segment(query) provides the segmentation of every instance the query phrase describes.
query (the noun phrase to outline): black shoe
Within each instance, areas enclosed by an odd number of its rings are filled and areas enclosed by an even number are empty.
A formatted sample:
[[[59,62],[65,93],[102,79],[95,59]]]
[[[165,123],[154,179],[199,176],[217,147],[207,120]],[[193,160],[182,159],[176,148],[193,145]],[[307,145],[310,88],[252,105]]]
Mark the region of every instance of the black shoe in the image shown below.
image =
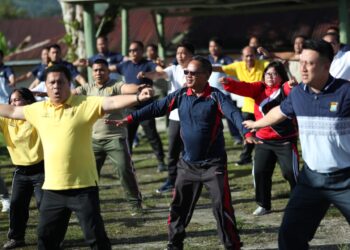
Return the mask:
[[[155,191],[158,193],[162,193],[169,192],[173,190],[174,186],[169,180],[166,180],[160,188]]]
[[[253,162],[250,160],[244,160],[246,161],[241,160],[236,162],[235,161],[235,166],[240,166],[250,164]]]
[[[11,239],[3,245],[3,249],[12,249],[25,246],[25,241],[23,240],[19,240]]]
[[[183,250],[183,244],[182,243],[178,245],[175,245],[171,243],[168,243],[167,248],[167,250]]]

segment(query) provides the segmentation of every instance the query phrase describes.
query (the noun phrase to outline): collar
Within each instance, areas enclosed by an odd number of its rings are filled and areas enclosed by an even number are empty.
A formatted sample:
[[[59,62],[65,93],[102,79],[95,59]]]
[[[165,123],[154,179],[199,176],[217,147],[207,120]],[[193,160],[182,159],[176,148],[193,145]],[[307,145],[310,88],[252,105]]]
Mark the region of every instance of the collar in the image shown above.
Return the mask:
[[[264,81],[263,84],[265,87],[265,89],[273,90],[273,91],[280,88],[282,85],[283,84],[276,84],[272,86],[268,86]]]
[[[113,80],[109,78],[104,85],[100,86],[98,86],[94,81],[94,86],[99,89],[102,89],[107,87],[113,84],[114,84],[115,80],[114,82]]]
[[[220,62],[223,58],[224,60],[224,55],[223,54],[219,56],[218,57],[217,61],[216,62],[214,58],[210,53],[208,57],[209,61],[213,64],[214,63]]]
[[[49,106],[56,108],[60,108],[63,107],[63,108],[67,107],[71,107],[73,105],[71,105],[73,100],[73,96],[71,93],[67,100],[63,103],[58,105],[54,105],[49,98],[48,101]]]
[[[336,79],[332,76],[329,73],[329,76],[327,80],[325,85],[324,86],[321,90],[321,93],[326,92],[328,91],[330,87],[334,84]],[[313,93],[309,87],[305,84],[303,82],[304,86],[303,87],[304,91],[306,91],[310,93]]]
[[[206,97],[210,96],[211,92],[212,92],[209,83],[206,83],[206,84],[203,91],[199,97]],[[193,88],[188,88],[186,93],[187,95],[188,96],[195,95],[195,94],[192,89]]]

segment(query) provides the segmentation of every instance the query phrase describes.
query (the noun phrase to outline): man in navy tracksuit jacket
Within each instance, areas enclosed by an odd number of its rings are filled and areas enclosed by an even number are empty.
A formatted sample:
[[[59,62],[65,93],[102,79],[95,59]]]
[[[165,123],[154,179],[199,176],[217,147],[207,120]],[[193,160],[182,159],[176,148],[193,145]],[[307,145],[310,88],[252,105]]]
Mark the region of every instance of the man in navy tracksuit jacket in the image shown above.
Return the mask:
[[[169,240],[168,249],[183,249],[183,241],[185,237],[185,229],[190,221],[196,203],[200,195],[203,185],[207,188],[212,198],[213,212],[216,219],[219,236],[226,249],[240,249],[241,244],[236,226],[234,212],[231,202],[231,198],[227,172],[227,158],[224,141],[222,119],[222,114],[236,125],[244,135],[248,132],[242,125],[242,118],[237,108],[217,89],[209,86],[208,79],[211,73],[211,63],[202,57],[194,57],[185,71],[187,86],[170,94],[161,100],[152,103],[134,112],[124,119],[122,123],[128,123],[137,122],[164,115],[174,109],[178,108],[180,120],[181,134],[184,144],[184,150],[182,158],[178,164],[178,174],[175,185],[175,190],[168,221],[169,227]]]

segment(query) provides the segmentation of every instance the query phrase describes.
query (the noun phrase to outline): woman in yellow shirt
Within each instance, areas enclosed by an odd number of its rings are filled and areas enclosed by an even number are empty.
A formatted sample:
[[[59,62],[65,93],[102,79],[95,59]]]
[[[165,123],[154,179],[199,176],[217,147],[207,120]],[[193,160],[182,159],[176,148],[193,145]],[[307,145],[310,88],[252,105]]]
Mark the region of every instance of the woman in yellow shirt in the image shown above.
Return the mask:
[[[10,204],[10,226],[8,234],[9,241],[4,244],[3,249],[9,249],[19,247],[25,245],[24,236],[25,238],[25,231],[29,215],[29,205],[33,192],[39,209],[42,195],[42,186],[44,179],[44,170],[43,151],[40,139],[35,129],[31,126],[29,122],[22,120],[17,120],[0,117],[0,129],[3,134],[12,162],[15,167],[12,184],[12,192]],[[26,88],[20,88],[14,90],[10,96],[9,100],[9,104],[15,106],[22,106],[30,104],[36,101],[31,91]]]

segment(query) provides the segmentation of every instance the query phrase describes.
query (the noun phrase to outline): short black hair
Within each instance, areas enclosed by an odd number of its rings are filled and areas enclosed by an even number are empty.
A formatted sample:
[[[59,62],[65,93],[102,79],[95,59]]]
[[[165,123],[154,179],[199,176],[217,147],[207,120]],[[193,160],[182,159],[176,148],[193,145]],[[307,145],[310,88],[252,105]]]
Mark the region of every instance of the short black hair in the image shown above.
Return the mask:
[[[50,73],[54,72],[58,72],[63,73],[69,82],[71,81],[71,75],[69,70],[64,66],[59,64],[55,64],[47,68],[44,72],[44,79],[46,82],[47,75]]]
[[[4,53],[3,50],[0,50],[0,56],[3,57],[4,57]]]
[[[271,61],[266,67],[264,70],[263,74],[265,75],[268,69],[270,68],[274,68],[275,70],[281,78],[282,80],[282,84],[288,81],[289,80],[288,75],[284,66],[282,62],[278,61]]]
[[[51,49],[52,48],[56,49],[60,51],[61,51],[61,47],[57,44],[51,44],[53,45],[49,45],[48,48],[50,51]]]
[[[106,66],[107,68],[108,66],[108,62],[103,58],[98,58],[94,60],[92,64],[92,65],[97,64],[102,64]]]
[[[337,33],[339,34],[339,28],[337,26],[331,25],[333,26],[329,26],[327,29],[327,31],[331,29],[332,30],[333,30]]]
[[[330,36],[334,36],[336,39],[337,43],[340,43],[340,37],[339,33],[333,32],[326,32],[328,33],[324,34],[322,38],[323,38],[329,35]]]
[[[8,104],[12,103],[11,102],[11,97],[13,93],[18,92],[21,96],[27,103],[27,104],[31,104],[35,102],[36,102],[36,100],[32,92],[27,88],[21,87],[22,88],[17,88],[13,89],[13,90],[10,95],[8,100]]]
[[[108,42],[108,40],[107,36],[101,35],[100,35],[96,38],[96,42],[98,39],[102,39],[106,42]]]
[[[201,67],[204,72],[208,72],[209,74],[209,76],[212,72],[212,66],[209,60],[202,56],[194,56],[191,61],[197,61],[201,63]]]
[[[293,36],[293,41],[292,39],[294,45],[295,40],[298,38],[303,38],[305,42],[306,39],[307,41],[307,37],[305,35],[299,34],[295,34],[297,35]]]
[[[195,52],[195,48],[193,44],[186,41],[183,41],[176,46],[176,50],[180,47],[182,47],[186,49],[188,51],[193,55]]]
[[[157,45],[152,43],[153,44],[149,44],[148,43],[147,48],[150,47],[154,50],[157,51],[158,50],[158,46]]]
[[[223,46],[223,40],[218,37],[212,37],[211,39],[210,37],[209,43],[212,42],[214,42],[222,48]]]
[[[323,40],[318,40],[308,39],[310,40],[306,40],[303,45],[303,49],[306,49],[313,50],[317,52],[318,52],[321,57],[326,59],[331,63],[333,59],[334,55],[334,52],[332,47],[331,44]]]
[[[144,50],[144,45],[141,41],[135,40],[137,41],[133,41],[129,44],[131,45],[132,44],[137,44],[138,47],[142,50]]]

